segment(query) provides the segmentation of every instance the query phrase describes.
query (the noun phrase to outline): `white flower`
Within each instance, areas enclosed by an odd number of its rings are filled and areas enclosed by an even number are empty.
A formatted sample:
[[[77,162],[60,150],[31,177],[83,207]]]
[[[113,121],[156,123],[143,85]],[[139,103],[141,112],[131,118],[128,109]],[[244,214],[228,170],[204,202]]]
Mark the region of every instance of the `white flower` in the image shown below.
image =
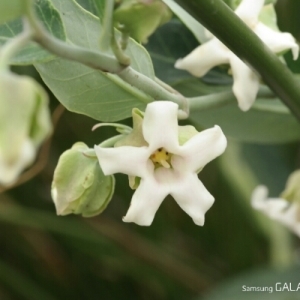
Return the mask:
[[[268,198],[268,189],[264,186],[258,186],[253,192],[251,201],[252,205],[255,209],[260,210],[272,219],[278,221],[289,228],[292,231],[300,237],[300,228],[299,211],[300,213],[299,206],[295,202],[291,204],[291,203],[284,199],[280,198]]]
[[[214,198],[206,189],[198,178],[197,172],[209,162],[224,152],[227,142],[222,130],[217,126],[197,134],[180,146],[178,139],[178,124],[177,119],[178,105],[174,103],[165,101],[158,101],[147,105],[142,126],[143,136],[148,145],[143,147],[123,146],[115,148],[105,148],[94,146],[102,169],[105,175],[110,175],[118,172],[141,178],[140,183],[132,198],[130,207],[123,221],[128,222],[134,222],[140,225],[148,226],[152,223],[155,213],[166,196],[170,194],[184,211],[189,214],[197,225],[204,225],[204,213],[213,205]]]
[[[232,52],[220,41],[214,36],[210,41],[198,47],[184,58],[177,61],[175,67],[179,69],[183,69],[189,71],[193,76],[202,77],[212,68],[221,64],[230,64],[231,69],[234,80],[233,88],[233,92],[237,99],[241,110],[246,111],[251,107],[255,100],[259,87],[259,76],[255,73],[239,58]],[[264,4],[264,0],[243,0],[237,8],[235,12],[258,36],[273,52],[278,53],[288,49],[292,49],[293,58],[297,59],[299,51],[299,47],[290,33],[282,33],[274,30],[268,27],[258,20],[259,14]]]

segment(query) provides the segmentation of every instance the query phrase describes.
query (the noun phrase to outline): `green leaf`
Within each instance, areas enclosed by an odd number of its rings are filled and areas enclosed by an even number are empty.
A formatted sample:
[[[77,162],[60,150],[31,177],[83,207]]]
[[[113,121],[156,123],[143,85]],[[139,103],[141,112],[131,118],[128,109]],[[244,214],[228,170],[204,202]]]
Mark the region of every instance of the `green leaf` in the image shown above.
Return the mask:
[[[17,18],[22,15],[25,10],[26,6],[26,1],[28,2],[28,0],[2,0],[0,2],[0,24],[11,20]]]
[[[42,64],[37,64],[36,67],[44,81],[62,104],[71,111],[87,115],[98,120],[111,122],[123,119],[130,116],[133,106],[144,110],[146,103],[152,100],[152,98],[126,83],[115,75],[103,73],[77,63],[58,58]],[[66,1],[52,0],[52,2],[61,15],[66,30],[67,38],[69,41],[80,46],[95,50],[99,50],[99,44],[100,28],[99,21],[95,16],[84,10],[76,3],[70,0]],[[143,47],[130,39],[126,52],[130,56],[132,63],[132,67],[136,70],[149,77],[154,78],[153,66],[148,53]]]
[[[105,2],[103,1],[85,0],[76,0],[76,1],[81,7],[90,12],[94,15],[97,16],[99,15],[99,11],[102,12],[103,12]],[[98,9],[97,5],[99,5],[99,8],[101,9]],[[102,15],[101,13],[100,15]]]
[[[49,0],[37,0],[35,4],[36,11],[42,22],[47,30],[56,37],[62,40],[66,39],[64,28],[60,16]],[[54,58],[54,56],[34,43],[30,43],[29,45],[25,47],[12,59],[11,64],[16,65],[29,65],[34,63],[48,61]],[[21,19],[19,19],[0,25],[0,46],[2,45],[12,38],[19,34],[22,30],[22,23]]]
[[[203,43],[204,42],[208,39],[205,34],[205,28],[195,19],[179,5],[174,1],[172,0],[161,0],[166,4],[167,4],[174,14],[178,16],[178,17],[186,26],[192,33],[199,42],[199,43]]]
[[[202,300],[255,300],[259,299],[268,300],[295,300],[299,299],[299,292],[290,291],[297,289],[299,282],[299,267],[295,267],[293,268],[282,271],[267,269],[256,270],[226,281],[218,286],[206,296],[198,298]],[[266,288],[265,291],[250,291],[251,287]]]
[[[198,126],[206,128],[211,127],[217,124],[221,127],[227,137],[234,138],[244,142],[259,143],[269,144],[272,143],[282,143],[295,141],[300,139],[300,126],[296,119],[292,115],[284,114],[280,114],[258,111],[252,109],[247,112],[243,112],[238,108],[236,103],[232,103],[225,106],[215,109],[192,113],[190,119]]]

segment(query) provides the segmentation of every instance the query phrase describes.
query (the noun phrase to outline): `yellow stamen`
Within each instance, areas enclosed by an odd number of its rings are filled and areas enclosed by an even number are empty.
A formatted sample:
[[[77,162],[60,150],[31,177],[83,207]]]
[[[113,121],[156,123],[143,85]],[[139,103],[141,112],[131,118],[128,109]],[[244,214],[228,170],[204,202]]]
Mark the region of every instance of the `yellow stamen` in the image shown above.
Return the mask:
[[[154,163],[159,164],[164,167],[166,168],[170,168],[171,167],[169,162],[170,160],[170,155],[164,148],[160,148],[154,152],[150,157],[150,158],[153,162]]]
[[[161,160],[160,163],[162,166],[169,169],[170,168],[170,164],[166,161],[165,160]]]

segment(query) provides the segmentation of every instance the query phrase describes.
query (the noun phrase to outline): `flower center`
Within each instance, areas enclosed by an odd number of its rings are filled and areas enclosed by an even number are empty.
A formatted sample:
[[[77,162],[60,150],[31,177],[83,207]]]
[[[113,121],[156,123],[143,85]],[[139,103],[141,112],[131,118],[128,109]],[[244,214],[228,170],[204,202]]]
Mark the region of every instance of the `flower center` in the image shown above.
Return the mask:
[[[160,148],[154,152],[150,157],[150,158],[156,167],[160,167],[161,166],[166,168],[170,168],[171,167],[170,162],[171,154],[164,149],[164,148]]]

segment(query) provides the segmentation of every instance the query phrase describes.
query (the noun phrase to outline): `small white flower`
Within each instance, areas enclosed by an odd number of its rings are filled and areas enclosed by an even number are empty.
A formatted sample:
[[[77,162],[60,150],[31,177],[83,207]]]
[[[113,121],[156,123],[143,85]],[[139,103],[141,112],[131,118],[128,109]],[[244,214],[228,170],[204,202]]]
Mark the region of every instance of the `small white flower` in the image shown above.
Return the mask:
[[[221,42],[215,36],[211,40],[198,47],[184,58],[177,61],[175,67],[179,69],[183,69],[188,71],[193,75],[199,77],[203,76],[212,68],[221,64],[230,64],[231,69],[234,80],[233,88],[233,92],[237,99],[241,110],[246,111],[251,107],[255,100],[259,87],[259,76]],[[268,27],[258,20],[259,14],[264,4],[264,0],[243,0],[237,8],[235,12],[258,36],[275,54],[291,48],[293,54],[293,58],[297,59],[299,51],[299,47],[290,33],[284,33],[276,31]]]
[[[102,169],[105,175],[110,175],[118,172],[142,178],[140,183],[132,198],[130,207],[123,221],[128,222],[134,222],[140,225],[148,226],[152,223],[155,213],[166,196],[170,194],[184,211],[191,216],[196,225],[204,225],[204,213],[212,206],[214,199],[198,178],[197,172],[209,162],[224,152],[227,142],[222,130],[217,126],[197,134],[180,146],[178,139],[178,124],[177,119],[178,105],[174,103],[165,101],[158,101],[147,105],[142,126],[143,136],[148,145],[143,147],[123,146],[115,148],[105,148],[94,146]]]
[[[264,186],[258,186],[253,192],[251,202],[253,207],[258,210],[261,211],[272,219],[278,221],[289,228],[292,231],[300,237],[300,230],[299,211],[299,207],[297,203],[291,203],[284,199],[280,198],[268,198],[268,189]]]

